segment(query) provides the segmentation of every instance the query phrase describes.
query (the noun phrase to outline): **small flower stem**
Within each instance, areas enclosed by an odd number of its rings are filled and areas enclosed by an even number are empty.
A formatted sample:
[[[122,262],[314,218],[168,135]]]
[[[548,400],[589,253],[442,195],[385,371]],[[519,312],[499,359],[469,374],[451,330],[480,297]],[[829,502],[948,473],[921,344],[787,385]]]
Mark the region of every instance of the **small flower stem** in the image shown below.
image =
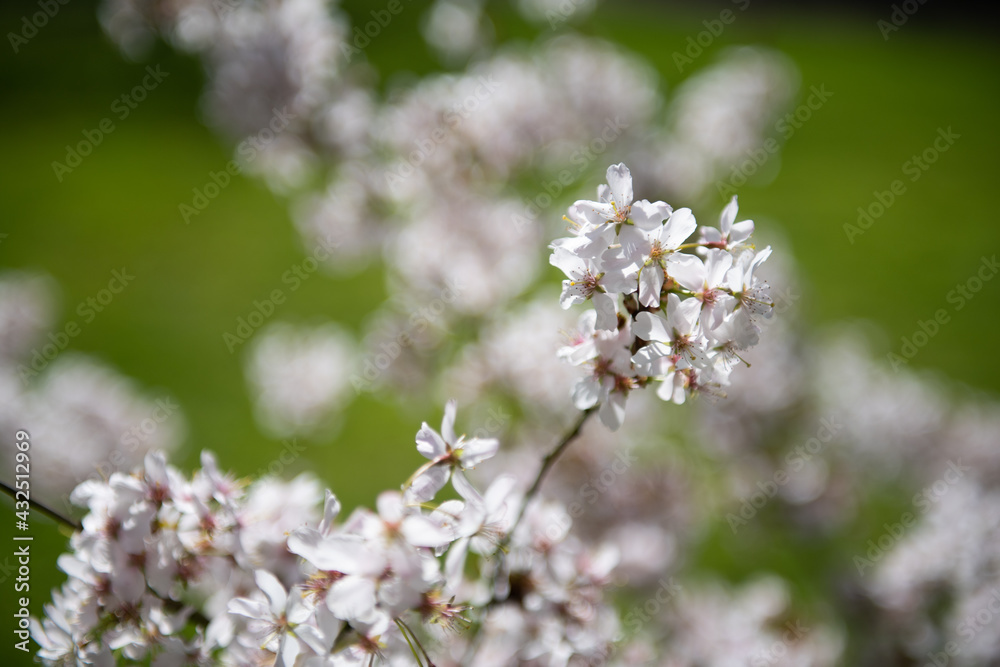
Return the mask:
[[[427,663],[427,667],[437,667],[429,655],[420,642],[414,631],[400,619],[395,619],[395,622],[399,628],[402,634],[406,637],[408,632],[409,636],[406,639],[417,660],[419,665],[420,659],[413,647],[414,643],[417,647]],[[412,638],[413,643],[410,643],[410,638]]]
[[[81,530],[80,524],[66,517],[39,501],[28,499],[30,506],[65,527],[77,531]],[[0,486],[9,496],[17,501],[17,491],[2,481],[0,481]]]
[[[395,622],[399,629],[417,663],[418,667],[423,667],[422,661],[420,656],[410,637],[404,629],[404,626],[400,620],[396,618]]]

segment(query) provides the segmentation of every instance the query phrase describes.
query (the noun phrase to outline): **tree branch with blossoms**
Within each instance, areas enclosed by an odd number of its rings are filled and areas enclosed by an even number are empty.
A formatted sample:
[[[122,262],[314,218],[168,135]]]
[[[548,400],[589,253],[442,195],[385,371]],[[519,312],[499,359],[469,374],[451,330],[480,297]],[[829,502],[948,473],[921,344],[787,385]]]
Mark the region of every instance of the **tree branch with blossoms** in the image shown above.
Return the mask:
[[[327,489],[321,517],[304,500],[301,510],[262,520],[253,508],[287,504],[299,484],[259,480],[248,485],[220,472],[212,455],[203,452],[201,469],[188,478],[169,465],[162,454],[149,454],[142,469],[79,485],[70,499],[88,510],[58,564],[69,579],[31,628],[44,663],[104,664],[151,661],[155,665],[271,664],[340,667],[399,663],[410,658],[419,666],[508,665],[517,651],[537,648],[508,646],[502,628],[511,621],[546,629],[547,651],[597,661],[616,639],[617,615],[604,598],[617,558],[609,552],[587,553],[579,542],[549,531],[558,503],[542,501],[541,487],[555,463],[577,438],[592,413],[613,431],[623,424],[627,394],[654,384],[662,399],[681,404],[691,393],[719,394],[744,349],[758,342],[757,318],[771,315],[767,287],[753,273],[771,250],[756,251],[749,241],[753,222],[736,222],[736,198],[723,211],[719,228],[702,227],[697,242],[686,241],[698,229],[692,212],[659,202],[633,201],[630,171],[620,163],[611,167],[595,201],[578,201],[568,210],[573,235],[553,241],[551,262],[567,274],[561,298],[562,307],[592,301],[560,357],[589,371],[572,392],[579,417],[543,459],[532,481],[523,492],[513,475],[499,475],[482,491],[467,474],[499,452],[499,440],[456,434],[456,401],[446,403],[440,431],[424,423],[415,436],[416,450],[427,459],[398,490],[379,494],[374,511],[359,507],[343,520],[338,498]],[[457,498],[437,500],[448,485]]]

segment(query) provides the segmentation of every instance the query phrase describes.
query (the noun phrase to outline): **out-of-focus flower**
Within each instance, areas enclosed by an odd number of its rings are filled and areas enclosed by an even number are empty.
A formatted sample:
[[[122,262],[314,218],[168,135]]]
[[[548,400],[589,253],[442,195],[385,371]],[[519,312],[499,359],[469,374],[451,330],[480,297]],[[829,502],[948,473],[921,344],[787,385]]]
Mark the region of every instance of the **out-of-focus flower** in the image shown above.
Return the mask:
[[[271,433],[280,436],[313,434],[327,424],[352,394],[349,379],[355,365],[354,343],[339,327],[331,324],[307,327],[281,323],[272,325],[257,335],[251,349],[246,371],[255,405],[255,413],[260,423]]]

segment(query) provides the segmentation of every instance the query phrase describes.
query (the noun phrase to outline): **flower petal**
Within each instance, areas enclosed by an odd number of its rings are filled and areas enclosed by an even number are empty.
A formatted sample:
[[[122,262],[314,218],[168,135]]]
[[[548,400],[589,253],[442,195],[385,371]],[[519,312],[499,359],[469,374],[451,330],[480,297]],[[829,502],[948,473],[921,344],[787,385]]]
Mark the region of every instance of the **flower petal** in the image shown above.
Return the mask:
[[[705,266],[701,259],[693,255],[681,253],[674,253],[667,258],[667,271],[670,276],[688,290],[695,292],[701,291],[705,285],[707,274]]]
[[[609,166],[606,175],[608,185],[610,189],[612,198],[619,211],[630,205],[633,199],[633,191],[632,178],[629,169],[622,163]]]
[[[621,426],[623,422],[625,414],[625,407],[627,396],[621,392],[612,392],[599,408],[598,417],[603,424],[612,431],[618,430]]]
[[[664,280],[664,276],[663,271],[659,263],[653,263],[642,268],[639,275],[639,300],[642,305],[649,307],[657,306],[660,302],[661,290]]]
[[[450,465],[442,463],[431,467],[416,478],[406,490],[406,498],[407,502],[425,503],[431,500],[447,483],[451,469]]]
[[[453,398],[446,403],[445,410],[442,422],[441,434],[446,443],[455,443],[457,439],[454,430],[454,426],[457,408],[457,403]]]
[[[584,410],[592,407],[597,404],[600,394],[600,385],[596,378],[589,376],[580,380],[574,387],[572,398],[574,405],[577,409]]]
[[[633,326],[633,333],[641,339],[649,341],[649,340],[667,343],[671,342],[671,337],[667,321],[661,316],[644,311],[637,314],[635,322]]]
[[[617,300],[609,294],[600,292],[596,292],[592,295],[592,299],[597,315],[596,328],[609,331],[614,331],[617,327]]]
[[[499,446],[499,441],[495,439],[474,438],[463,443],[460,461],[463,469],[473,468],[481,462],[493,457],[497,453]]]
[[[447,453],[447,446],[444,439],[433,429],[428,426],[425,421],[416,436],[416,443],[418,452],[425,457],[432,460]]]
[[[336,617],[346,621],[369,618],[374,610],[376,602],[375,594],[376,590],[374,581],[365,577],[349,576],[339,580],[332,585],[327,593],[326,602],[329,609]]]
[[[675,249],[679,246],[695,231],[697,224],[695,217],[689,208],[681,208],[673,212],[665,225],[659,235],[660,239],[665,248]]]
[[[269,600],[271,611],[276,618],[285,612],[287,599],[287,593],[283,585],[279,582],[275,576],[266,570],[258,569],[254,574],[257,585]]]

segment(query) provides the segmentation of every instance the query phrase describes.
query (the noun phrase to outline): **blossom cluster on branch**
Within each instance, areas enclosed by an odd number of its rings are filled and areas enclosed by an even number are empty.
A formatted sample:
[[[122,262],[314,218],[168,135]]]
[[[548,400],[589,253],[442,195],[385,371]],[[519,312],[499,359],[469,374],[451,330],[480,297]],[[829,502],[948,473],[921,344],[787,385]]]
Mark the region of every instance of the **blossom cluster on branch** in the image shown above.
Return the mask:
[[[738,209],[735,195],[722,214],[718,228],[701,226],[698,241],[686,243],[699,226],[689,208],[673,209],[663,201],[634,200],[631,172],[623,163],[608,168],[607,183],[598,188],[598,201],[576,201],[567,214],[575,234],[555,241],[550,261],[567,275],[560,300],[564,308],[589,300],[595,308],[581,317],[578,331],[559,354],[574,364],[588,364],[594,372],[578,383],[573,398],[577,409],[588,409],[600,403],[599,417],[613,431],[622,425],[628,392],[656,382],[658,397],[679,404],[691,393],[719,394],[740,359],[739,353],[759,342],[758,318],[770,318],[773,307],[767,285],[754,273],[770,254],[770,246],[757,253],[749,239],[755,225],[750,220],[735,222]]]
[[[454,435],[455,403],[450,402],[439,434],[425,423],[417,435],[417,449],[429,459],[400,490],[380,493],[374,511],[361,507],[339,522],[340,502],[327,490],[322,515],[317,516],[318,483],[304,476],[285,484],[265,479],[248,486],[220,472],[211,453],[202,453],[202,467],[189,479],[167,464],[161,453],[148,454],[144,467],[129,474],[115,472],[106,482],[88,481],[76,488],[72,499],[89,510],[58,566],[70,577],[46,608],[46,618],[32,621],[32,635],[42,648],[38,654],[46,663],[107,665],[152,660],[152,665],[284,665],[467,664],[504,665],[524,646],[540,656],[603,656],[618,631],[617,617],[601,593],[618,558],[611,547],[592,554],[564,530],[553,531],[552,514],[565,511],[549,502],[538,504],[520,520],[523,495],[510,476],[499,476],[481,493],[462,472],[493,455],[499,444],[494,440]],[[435,497],[449,480],[459,497],[435,503]]]

